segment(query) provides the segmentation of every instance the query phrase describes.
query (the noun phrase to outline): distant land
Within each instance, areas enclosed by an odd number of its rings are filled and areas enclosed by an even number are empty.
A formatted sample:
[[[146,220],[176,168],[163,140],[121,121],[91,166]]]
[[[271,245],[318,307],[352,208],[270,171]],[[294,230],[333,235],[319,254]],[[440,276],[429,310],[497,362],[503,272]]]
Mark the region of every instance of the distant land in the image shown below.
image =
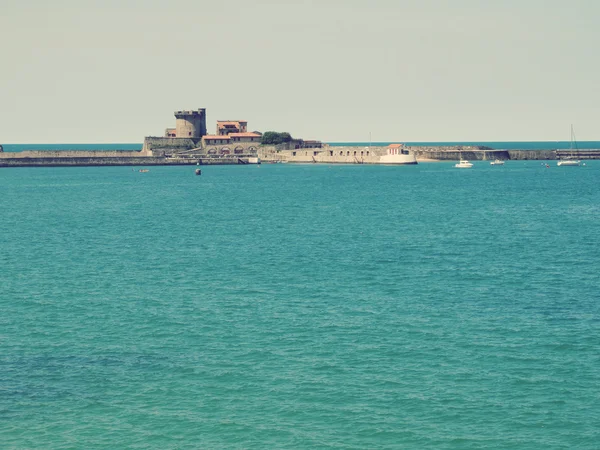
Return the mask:
[[[399,141],[381,142],[325,142],[329,145],[334,146],[367,147],[370,145],[376,147],[382,147],[394,143],[403,143],[408,146],[483,146],[495,149],[502,149],[511,150],[515,149],[528,150],[559,149],[570,149],[570,141],[466,141],[432,142],[414,142],[398,140]],[[8,144],[3,144],[4,152],[18,152],[28,150],[46,151],[69,150],[95,151],[110,150],[136,151],[142,149],[142,143],[120,143],[100,144],[96,143],[32,144]],[[577,149],[600,149],[600,141],[582,141],[576,143]]]
[[[446,146],[450,147],[457,146],[482,146],[500,150],[500,149],[511,150],[515,149],[526,150],[565,149],[570,149],[571,141],[459,141],[429,142],[421,141],[417,142],[405,141],[394,141],[392,142],[327,142],[332,146],[370,146],[385,146],[397,142],[401,142],[408,146],[425,146],[430,147]],[[600,148],[600,141],[578,141],[575,148],[582,149],[596,149]]]

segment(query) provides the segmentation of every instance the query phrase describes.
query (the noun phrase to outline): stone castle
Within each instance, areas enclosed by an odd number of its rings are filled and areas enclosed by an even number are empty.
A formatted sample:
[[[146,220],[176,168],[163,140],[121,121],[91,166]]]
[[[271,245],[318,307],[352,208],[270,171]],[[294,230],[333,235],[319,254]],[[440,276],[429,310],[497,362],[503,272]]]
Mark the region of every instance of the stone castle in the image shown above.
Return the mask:
[[[277,145],[261,145],[262,132],[248,132],[248,122],[243,120],[217,120],[215,134],[208,134],[206,123],[206,108],[196,110],[175,112],[176,124],[175,128],[167,128],[163,136],[145,138],[142,151],[102,151],[68,150],[46,151],[27,150],[16,152],[4,152],[0,144],[0,167],[49,166],[105,166],[225,164],[256,164],[262,161],[267,162],[363,164],[413,164],[420,160],[457,160],[464,157],[470,160],[503,159],[532,160],[553,160],[573,155],[573,151],[552,149],[538,150],[496,150],[475,146],[421,146],[413,147],[402,144],[391,144],[386,147],[372,146],[365,147],[328,145],[320,142],[297,139]],[[574,156],[578,159],[600,159],[600,149],[577,150]]]
[[[206,123],[206,108],[195,110],[178,111],[174,113],[176,120],[175,128],[167,128],[163,137],[148,137],[144,139],[143,151],[154,156],[181,157],[201,156],[224,157],[235,156],[256,157],[262,136],[260,132],[248,132],[248,122],[244,120],[218,120],[216,124],[216,130],[214,135],[208,134]]]

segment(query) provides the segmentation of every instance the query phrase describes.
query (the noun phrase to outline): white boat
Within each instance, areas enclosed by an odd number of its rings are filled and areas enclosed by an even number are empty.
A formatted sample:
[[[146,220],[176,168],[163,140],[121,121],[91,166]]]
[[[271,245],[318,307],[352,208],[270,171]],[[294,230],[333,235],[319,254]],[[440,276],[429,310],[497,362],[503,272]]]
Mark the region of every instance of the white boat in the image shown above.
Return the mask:
[[[580,161],[578,160],[562,159],[557,162],[557,166],[580,166]]]
[[[474,165],[467,160],[462,159],[462,155],[461,154],[459,162],[453,167],[460,168],[472,168],[473,166]]]
[[[569,157],[564,158],[560,158],[558,162],[557,161],[557,166],[580,166],[580,160],[573,158],[573,147],[576,146],[576,142],[575,135],[573,130],[573,126],[571,125],[570,153]]]
[[[460,163],[455,164],[455,167],[458,168],[472,168],[473,166],[473,164],[466,160],[462,160],[462,159],[458,162]]]
[[[490,161],[490,165],[504,165],[504,161],[497,159],[491,162]]]

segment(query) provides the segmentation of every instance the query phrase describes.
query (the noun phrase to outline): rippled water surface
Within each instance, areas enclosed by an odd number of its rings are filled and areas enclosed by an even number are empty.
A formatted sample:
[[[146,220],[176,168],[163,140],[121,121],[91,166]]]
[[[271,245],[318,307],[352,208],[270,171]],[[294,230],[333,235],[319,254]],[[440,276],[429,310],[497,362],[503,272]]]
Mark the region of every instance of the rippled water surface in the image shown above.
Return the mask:
[[[473,170],[455,170],[452,163],[432,163],[409,167],[298,165],[228,166],[204,167],[202,177],[194,176],[194,167],[153,167],[147,174],[125,167],[0,169],[0,448],[285,448],[594,449],[600,441],[600,249],[600,160],[577,168],[543,167],[539,161],[510,161],[503,168],[476,161]]]

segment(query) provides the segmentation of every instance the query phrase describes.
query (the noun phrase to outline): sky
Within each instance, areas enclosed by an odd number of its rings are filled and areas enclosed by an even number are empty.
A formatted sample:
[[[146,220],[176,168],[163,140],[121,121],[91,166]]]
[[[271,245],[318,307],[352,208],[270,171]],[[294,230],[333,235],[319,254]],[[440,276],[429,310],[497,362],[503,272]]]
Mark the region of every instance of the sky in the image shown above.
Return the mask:
[[[600,54],[599,0],[231,0],[223,1],[187,0],[77,0],[0,0],[0,143],[142,143],[144,136],[163,136],[165,128],[175,126],[174,110],[206,108],[208,132],[214,132],[216,120],[247,120],[249,131],[288,131],[293,137],[331,142],[401,142],[569,140],[571,123],[579,140],[600,140]]]

